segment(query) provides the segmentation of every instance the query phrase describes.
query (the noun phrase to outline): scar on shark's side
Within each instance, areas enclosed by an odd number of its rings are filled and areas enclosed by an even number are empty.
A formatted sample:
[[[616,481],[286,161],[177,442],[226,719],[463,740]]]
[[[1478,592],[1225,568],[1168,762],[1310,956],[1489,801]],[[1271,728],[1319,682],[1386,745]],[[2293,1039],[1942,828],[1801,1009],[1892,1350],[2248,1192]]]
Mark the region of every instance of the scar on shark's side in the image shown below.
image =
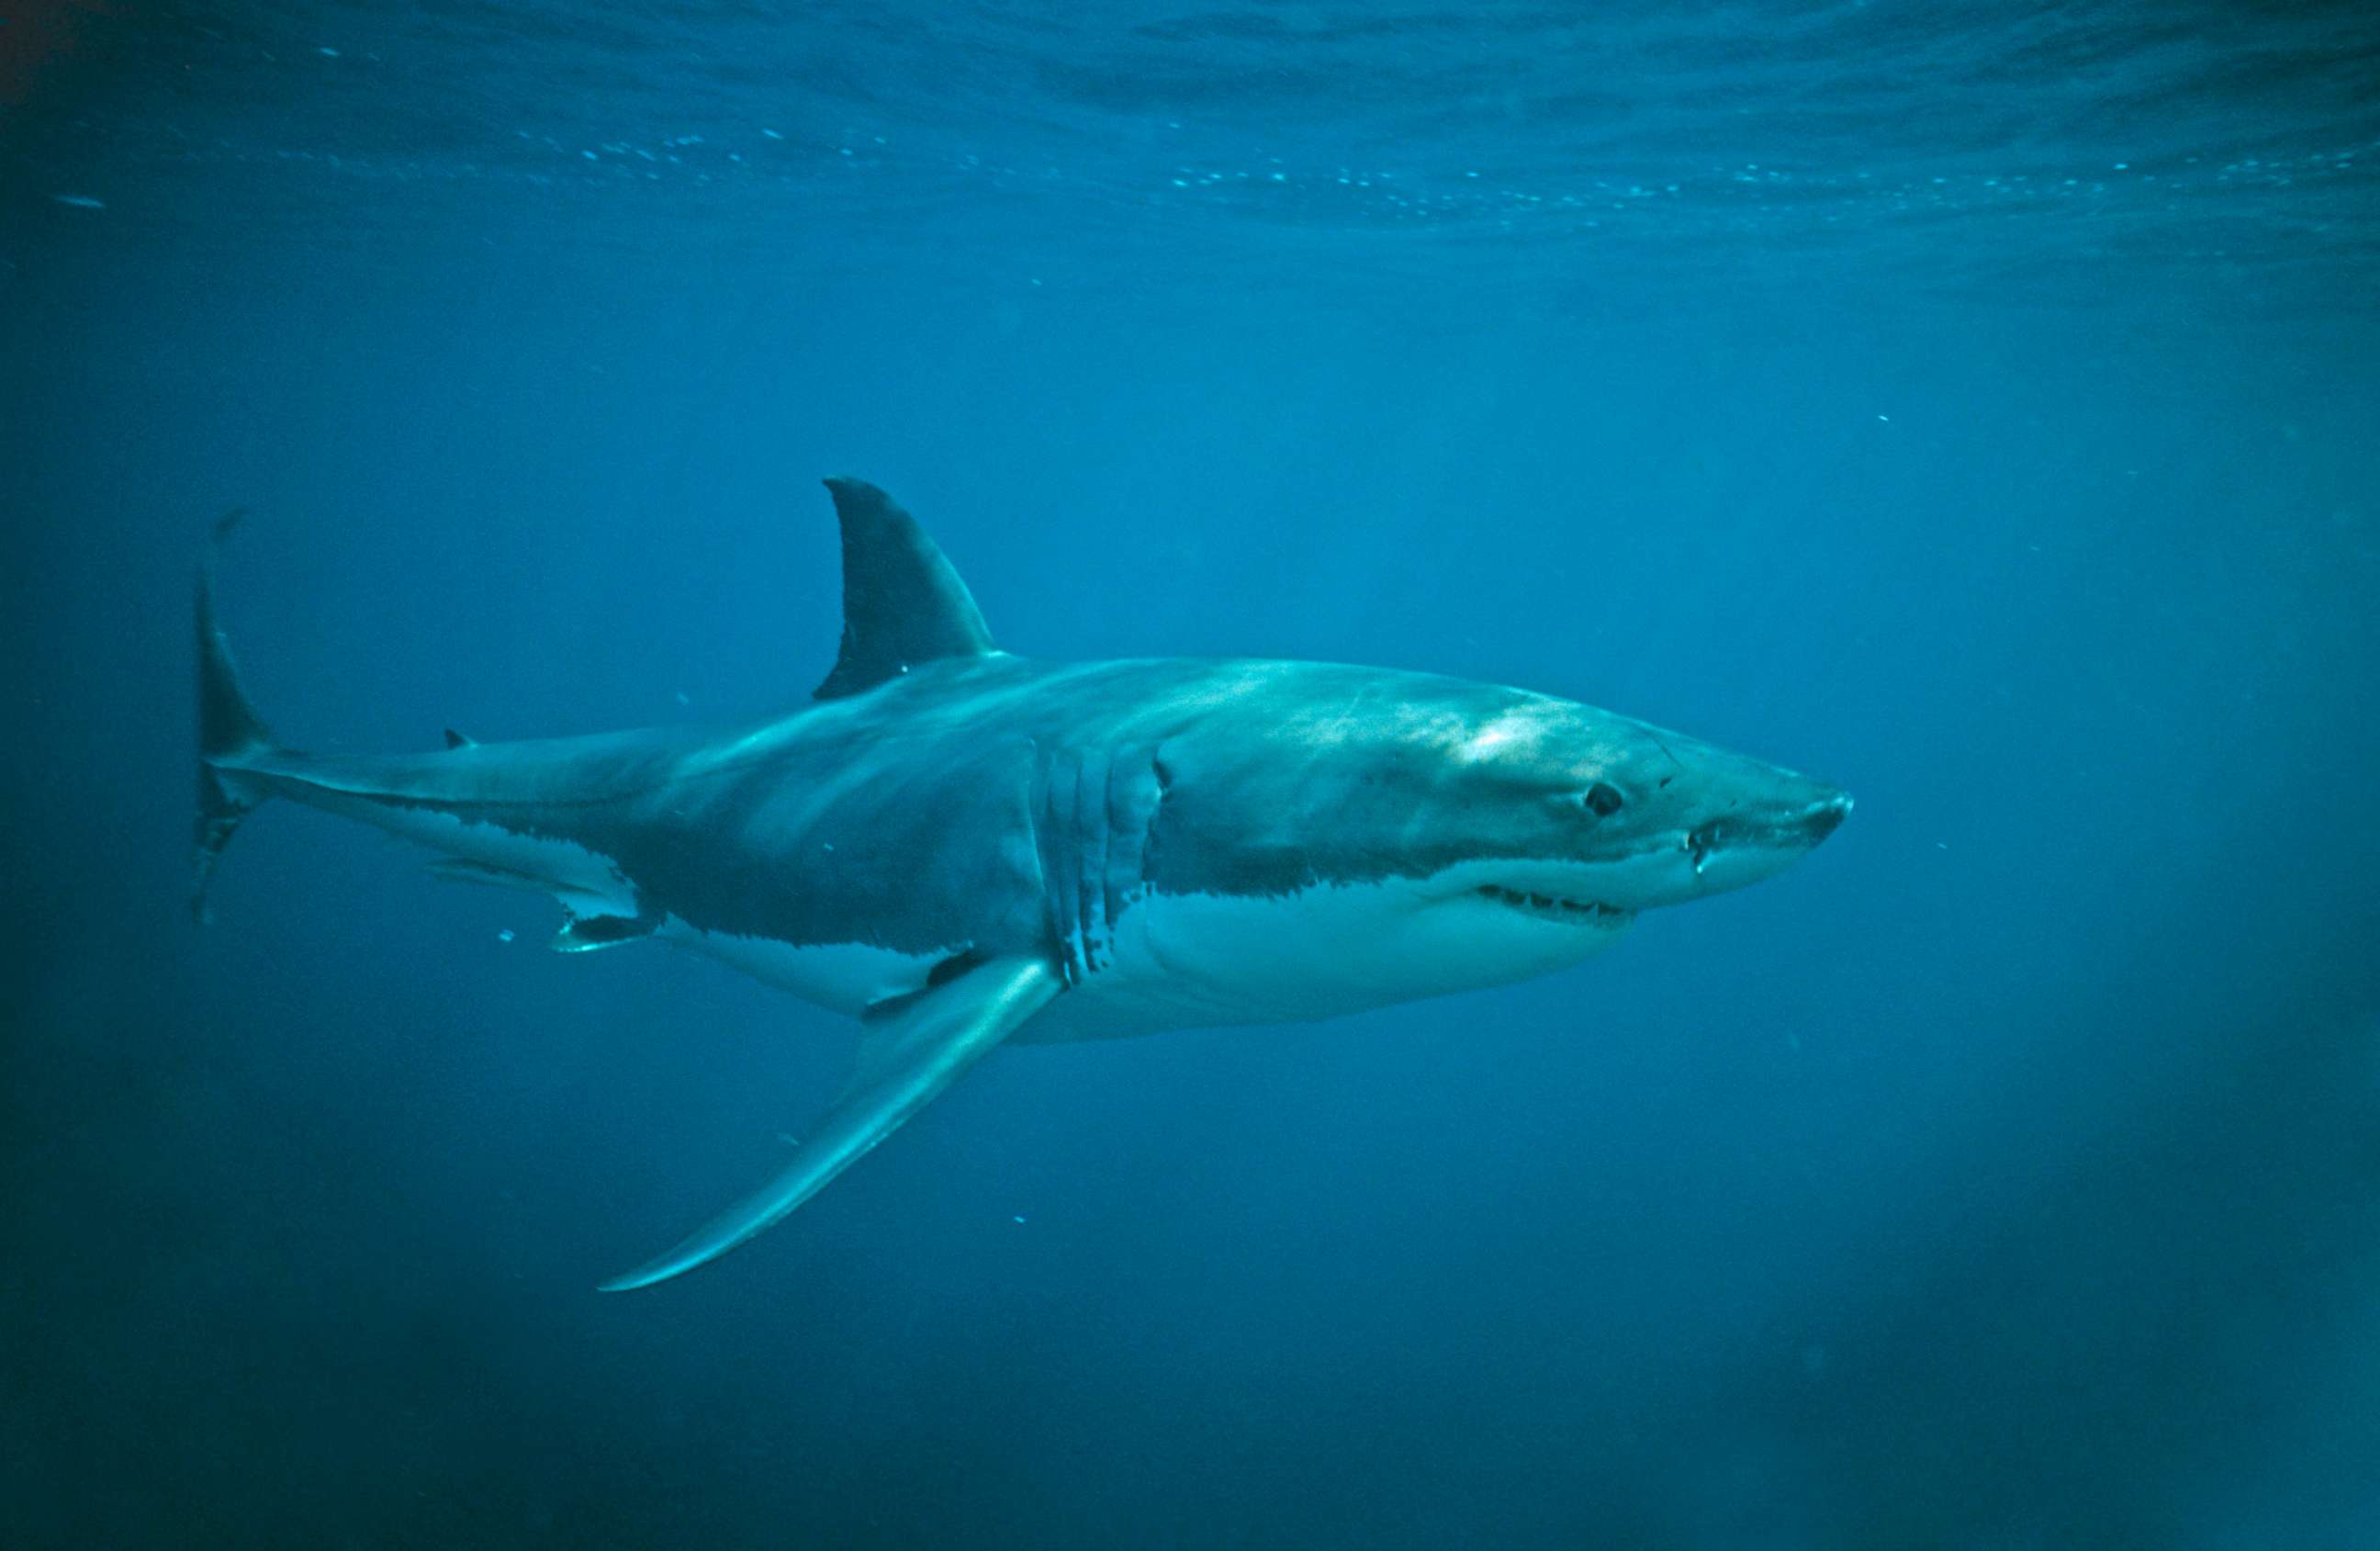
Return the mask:
[[[751,1238],[814,1194],[1002,1043],[1112,1037],[1181,1027],[1317,1019],[1549,973],[1591,957],[1651,911],[1772,877],[1831,833],[1852,805],[1836,788],[1573,700],[1432,675],[1328,663],[1169,658],[1060,664],[1001,651],[960,576],[911,515],[871,484],[827,480],[840,525],[844,606],[840,652],[809,705],[790,714],[724,725],[486,744],[447,730],[442,748],[415,755],[333,757],[284,745],[249,701],[216,620],[212,549],[196,599],[200,750],[192,910],[203,921],[215,862],[246,816],[269,798],[287,798],[366,822],[426,846],[441,877],[550,894],[564,912],[554,948],[580,953],[655,939],[712,956],[860,1022],[858,1048],[845,1086],[773,1177],[661,1255],[602,1286],[639,1288],[690,1269]]]

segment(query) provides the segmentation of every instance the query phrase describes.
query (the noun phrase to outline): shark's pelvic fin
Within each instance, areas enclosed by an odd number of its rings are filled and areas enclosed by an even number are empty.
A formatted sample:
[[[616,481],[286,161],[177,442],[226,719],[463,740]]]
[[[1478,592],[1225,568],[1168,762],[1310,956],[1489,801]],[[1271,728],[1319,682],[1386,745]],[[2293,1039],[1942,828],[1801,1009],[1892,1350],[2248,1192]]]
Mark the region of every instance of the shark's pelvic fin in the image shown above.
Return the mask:
[[[649,1286],[704,1264],[761,1232],[797,1207],[950,1085],[980,1058],[1019,1028],[1060,993],[1063,984],[1054,968],[1039,956],[990,959],[917,997],[870,1027],[867,1038],[881,1057],[868,1061],[868,1075],[823,1116],[786,1165],[759,1190],[727,1208],[676,1246],[636,1269],[601,1284],[602,1291],[625,1290]]]
[[[877,486],[839,477],[825,481],[837,511],[841,532],[844,618],[838,660],[814,697],[831,699],[862,693],[899,675],[914,665],[951,657],[989,655],[998,650],[963,579],[916,520]]]
[[[661,923],[661,916],[637,916],[611,914],[574,915],[556,933],[550,946],[556,951],[582,953],[651,936]]]

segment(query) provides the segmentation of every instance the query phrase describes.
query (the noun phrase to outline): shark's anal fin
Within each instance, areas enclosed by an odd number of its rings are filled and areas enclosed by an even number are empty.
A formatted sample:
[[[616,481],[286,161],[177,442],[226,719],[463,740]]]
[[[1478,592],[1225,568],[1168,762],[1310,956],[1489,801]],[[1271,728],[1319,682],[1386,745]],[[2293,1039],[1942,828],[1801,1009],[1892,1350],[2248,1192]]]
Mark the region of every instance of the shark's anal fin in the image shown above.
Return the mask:
[[[989,655],[997,651],[978,610],[958,573],[916,520],[879,488],[860,480],[841,478],[825,480],[834,503],[841,530],[844,616],[838,661],[814,697],[831,699],[859,694],[899,677],[914,665],[948,658]]]
[[[778,1222],[872,1148],[1060,994],[1063,985],[1051,964],[1038,956],[987,959],[912,1000],[868,1027],[868,1075],[821,1117],[786,1165],[759,1189],[729,1207],[671,1250],[634,1270],[601,1284],[604,1291],[647,1287],[710,1261]]]

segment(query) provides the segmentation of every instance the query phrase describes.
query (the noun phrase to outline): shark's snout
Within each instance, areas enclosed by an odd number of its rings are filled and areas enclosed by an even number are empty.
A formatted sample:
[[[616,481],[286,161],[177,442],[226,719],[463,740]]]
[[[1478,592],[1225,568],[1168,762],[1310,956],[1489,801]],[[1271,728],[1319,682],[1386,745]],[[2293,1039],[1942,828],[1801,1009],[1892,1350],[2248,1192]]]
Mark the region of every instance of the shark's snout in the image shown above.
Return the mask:
[[[1691,829],[1684,837],[1684,848],[1699,860],[1718,853],[1743,847],[1762,847],[1798,851],[1813,848],[1838,829],[1853,806],[1848,794],[1831,791],[1817,799],[1767,811],[1733,812],[1706,820]]]
[[[1814,846],[1832,834],[1849,814],[1854,805],[1850,794],[1837,792],[1811,806],[1802,817],[1801,824],[1808,844]]]
[[[1681,844],[1688,867],[1687,898],[1732,890],[1776,875],[1830,836],[1849,814],[1853,802],[1847,793],[1791,777],[1793,785],[1770,794],[1766,801],[1743,801],[1727,812],[1706,818],[1684,831]]]

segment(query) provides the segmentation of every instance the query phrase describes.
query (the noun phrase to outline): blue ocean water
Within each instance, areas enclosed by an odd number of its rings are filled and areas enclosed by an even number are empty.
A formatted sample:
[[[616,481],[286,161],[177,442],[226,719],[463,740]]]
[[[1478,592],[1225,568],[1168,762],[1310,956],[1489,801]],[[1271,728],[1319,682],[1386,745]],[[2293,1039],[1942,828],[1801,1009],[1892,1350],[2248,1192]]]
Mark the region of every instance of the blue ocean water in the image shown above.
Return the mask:
[[[2380,850],[2369,805],[2379,761],[2380,30],[2362,6],[1190,5],[50,4],[12,6],[0,37],[0,568],[8,587],[0,1227],[0,1545],[2070,1547],[2380,1545]],[[829,665],[838,631],[834,533],[818,477],[847,470],[892,488],[942,539],[1006,647],[1044,657],[1248,653],[1419,667],[1577,696],[1843,782],[1861,805],[1840,835],[1780,879],[1647,921],[1609,955],[1559,977],[1328,1024],[1003,1052],[810,1207],[719,1266],[634,1297],[590,1290],[750,1181],[841,1079],[847,1026],[713,965],[656,949],[553,956],[543,903],[441,884],[376,834],[276,806],[225,857],[212,929],[188,925],[191,563],[217,514],[249,508],[224,587],[249,688],[292,742],[341,753],[729,717],[799,701]]]

